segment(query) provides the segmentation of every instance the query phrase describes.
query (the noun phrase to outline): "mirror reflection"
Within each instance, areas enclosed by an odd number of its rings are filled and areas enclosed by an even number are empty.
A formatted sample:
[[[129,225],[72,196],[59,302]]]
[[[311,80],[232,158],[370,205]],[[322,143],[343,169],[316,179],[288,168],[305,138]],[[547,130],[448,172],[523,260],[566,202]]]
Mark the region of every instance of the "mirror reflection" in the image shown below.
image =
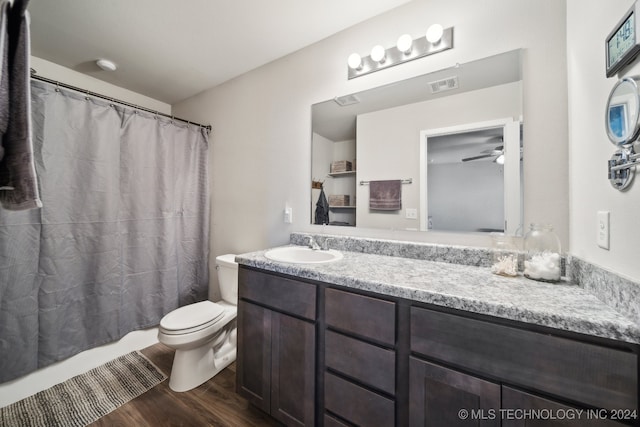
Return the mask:
[[[522,225],[522,140],[521,136],[522,104],[521,51],[516,50],[387,85],[312,105],[312,180],[323,182],[329,224],[404,230],[474,232],[504,231],[515,235]],[[321,188],[312,189],[311,211],[312,223],[316,223],[317,204],[321,199]]]
[[[608,136],[612,143],[617,146],[622,146],[632,143],[637,138],[639,129],[640,101],[638,90],[637,81],[638,77],[627,77],[617,82],[610,94],[607,105],[606,127]]]

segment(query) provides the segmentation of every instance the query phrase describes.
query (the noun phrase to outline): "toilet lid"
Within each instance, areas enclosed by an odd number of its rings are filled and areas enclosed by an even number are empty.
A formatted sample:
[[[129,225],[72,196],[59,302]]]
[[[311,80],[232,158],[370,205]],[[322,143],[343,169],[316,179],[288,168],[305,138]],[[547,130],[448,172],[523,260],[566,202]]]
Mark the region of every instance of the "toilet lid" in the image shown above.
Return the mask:
[[[203,301],[181,307],[171,312],[162,318],[160,322],[160,326],[165,332],[170,334],[181,333],[189,333],[203,328],[215,323],[224,316],[224,309],[219,305],[210,301]]]

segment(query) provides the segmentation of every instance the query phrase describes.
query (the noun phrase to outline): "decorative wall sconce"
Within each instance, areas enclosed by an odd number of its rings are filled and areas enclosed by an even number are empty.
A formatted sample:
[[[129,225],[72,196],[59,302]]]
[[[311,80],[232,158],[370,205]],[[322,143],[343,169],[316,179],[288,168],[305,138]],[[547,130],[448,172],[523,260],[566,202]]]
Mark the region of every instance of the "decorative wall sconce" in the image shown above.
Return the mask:
[[[425,36],[420,37],[413,39],[409,34],[405,34],[399,37],[396,46],[386,49],[382,45],[377,45],[372,48],[369,56],[362,58],[359,54],[355,53],[351,54],[348,59],[348,78],[350,79],[406,62],[436,53],[453,48],[453,27],[445,29],[440,24],[434,24],[429,27]]]

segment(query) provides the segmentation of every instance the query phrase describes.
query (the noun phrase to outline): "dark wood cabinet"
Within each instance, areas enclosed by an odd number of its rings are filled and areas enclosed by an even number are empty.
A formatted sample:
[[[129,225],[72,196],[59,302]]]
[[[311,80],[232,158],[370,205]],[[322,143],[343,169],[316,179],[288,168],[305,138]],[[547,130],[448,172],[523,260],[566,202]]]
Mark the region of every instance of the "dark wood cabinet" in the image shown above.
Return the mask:
[[[548,426],[552,427],[597,426],[618,426],[622,425],[606,419],[598,419],[610,409],[619,414],[638,414],[638,354],[631,347],[615,348],[468,317],[420,307],[411,307],[411,314],[410,409],[411,426],[450,425],[465,425],[519,427]],[[454,366],[475,374],[470,375],[440,365]],[[461,421],[458,412],[462,410],[467,419]],[[631,424],[638,425],[637,419],[627,418]],[[577,402],[576,407],[559,401]],[[541,395],[557,396],[558,400],[547,398]]]
[[[287,426],[315,426],[315,407],[316,327],[313,321],[299,318],[271,308],[276,304],[279,308],[291,306],[297,315],[311,313],[315,316],[315,290],[309,294],[308,284],[302,283],[304,291],[297,295],[306,302],[298,304],[294,303],[295,297],[290,294],[283,298],[285,302],[272,297],[278,286],[278,277],[261,275],[259,283],[267,286],[257,287],[252,279],[256,278],[253,271],[239,283],[238,320],[237,392],[249,401]],[[284,283],[285,290],[290,290],[291,280]],[[270,304],[269,308],[257,304]]]
[[[625,412],[625,410],[610,412],[603,410],[577,408],[505,386],[502,386],[502,427],[623,427],[624,424],[611,420],[610,417],[625,418],[633,422],[631,416],[632,412]]]
[[[457,427],[467,426],[500,427],[499,413],[501,392],[499,384],[487,381],[415,358],[410,357],[410,426],[438,427],[445,426]]]
[[[395,378],[396,356],[395,351],[383,348],[331,331],[327,331],[325,337],[325,366],[332,370],[375,389],[395,396],[396,383]]]
[[[324,335],[324,407],[329,416],[335,415],[350,425],[367,426],[395,426],[396,419],[396,302],[332,288],[325,289],[324,322],[327,329]]]
[[[571,400],[595,407],[610,409],[638,409],[638,355],[628,350],[617,349],[524,329],[418,307],[411,307],[411,351],[417,354],[471,371],[514,385]]]
[[[315,411],[314,407],[315,389],[315,324],[279,313],[273,312],[272,317],[272,345],[271,394],[271,415],[286,425],[314,426]]]
[[[272,338],[271,325],[272,311],[262,307],[239,299],[237,316],[238,326],[238,349],[236,365],[237,369],[237,392],[265,412],[271,412],[271,342]]]
[[[639,380],[639,345],[591,337],[415,302],[254,269],[241,266],[239,276],[237,385],[239,394],[286,425],[365,426],[406,426],[605,427],[638,426]],[[605,410],[617,417],[626,417],[621,423],[607,418]]]

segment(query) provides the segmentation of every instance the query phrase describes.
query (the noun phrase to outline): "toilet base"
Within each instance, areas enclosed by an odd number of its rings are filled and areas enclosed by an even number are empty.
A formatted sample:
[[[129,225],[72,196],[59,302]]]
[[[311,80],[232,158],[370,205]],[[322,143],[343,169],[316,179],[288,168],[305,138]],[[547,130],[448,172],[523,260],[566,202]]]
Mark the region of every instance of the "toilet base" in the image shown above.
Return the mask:
[[[188,350],[176,350],[175,356],[169,381],[169,386],[173,391],[180,392],[184,392],[197,387],[212,378],[221,371],[236,360],[236,348],[227,343],[215,354],[213,349],[209,346]],[[228,348],[223,348],[228,345]]]
[[[202,344],[194,346],[176,345],[176,349],[169,381],[169,386],[173,391],[182,392],[190,390],[206,382],[236,360],[237,338],[237,329],[235,317],[236,311],[229,311],[229,315],[234,317],[219,332]],[[172,347],[166,341],[167,336],[159,335],[164,339],[159,340]]]

